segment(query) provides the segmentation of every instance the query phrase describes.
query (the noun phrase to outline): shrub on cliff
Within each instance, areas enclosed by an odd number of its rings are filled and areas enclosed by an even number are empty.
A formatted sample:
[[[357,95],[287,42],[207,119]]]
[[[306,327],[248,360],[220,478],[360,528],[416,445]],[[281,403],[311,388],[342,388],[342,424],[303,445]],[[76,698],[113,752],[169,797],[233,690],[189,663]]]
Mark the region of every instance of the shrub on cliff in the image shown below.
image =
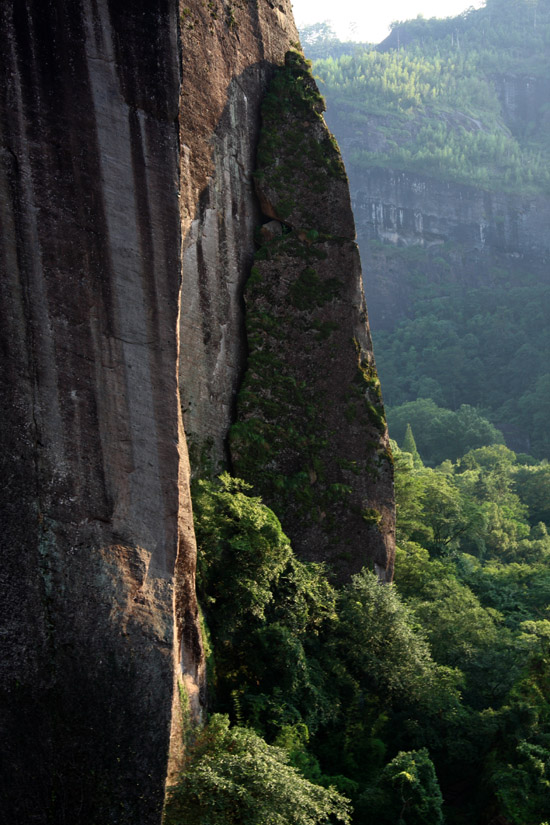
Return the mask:
[[[320,825],[331,822],[350,823],[349,801],[331,788],[327,789],[311,783],[302,777],[297,770],[288,764],[288,757],[282,748],[268,745],[252,730],[240,727],[230,728],[228,717],[216,714],[198,735],[195,744],[190,748],[186,769],[175,786],[169,791],[164,825],[263,825]]]

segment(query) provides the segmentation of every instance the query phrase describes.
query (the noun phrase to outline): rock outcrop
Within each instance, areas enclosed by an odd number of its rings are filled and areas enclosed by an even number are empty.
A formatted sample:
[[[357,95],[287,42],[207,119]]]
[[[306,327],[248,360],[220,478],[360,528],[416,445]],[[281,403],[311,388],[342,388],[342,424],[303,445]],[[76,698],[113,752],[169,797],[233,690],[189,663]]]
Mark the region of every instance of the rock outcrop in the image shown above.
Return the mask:
[[[235,402],[245,356],[242,292],[254,255],[254,228],[261,219],[252,179],[259,128],[259,108],[275,64],[281,64],[287,49],[299,40],[288,1],[274,3],[269,0],[256,0],[248,5],[230,2],[196,3],[182,9],[182,82],[179,126],[181,145],[181,204],[183,243],[183,266],[180,375],[185,428],[196,464],[205,460],[216,466],[226,459],[225,440],[235,409]]]
[[[550,220],[550,200],[543,196],[521,196],[499,192],[489,192],[478,188],[407,172],[378,168],[361,170],[350,167],[351,192],[362,259],[369,275],[366,288],[370,313],[376,328],[391,328],[399,317],[407,317],[414,287],[411,271],[416,266],[435,287],[450,280],[466,288],[490,283],[505,272],[511,284],[523,282],[527,271],[543,282],[548,280],[548,262],[550,258],[550,242],[546,228]]]
[[[254,253],[253,233],[262,216],[251,180],[261,103],[272,73],[297,38],[288,0],[181,2],[174,0],[29,0],[0,8],[0,155],[2,418],[2,657],[0,673],[2,741],[1,820],[11,823],[159,823],[172,733],[177,741],[178,714],[174,712],[175,676],[181,677],[197,714],[205,677],[194,587],[195,546],[189,491],[189,468],[181,412],[195,448],[222,462],[246,351],[241,293]],[[350,281],[349,300],[357,300],[358,348],[353,367],[370,371],[371,357],[360,288]],[[358,273],[355,251],[345,264]]]
[[[270,4],[265,0],[243,7],[224,2],[180,4],[166,0],[83,0],[75,3],[40,1],[1,5],[1,208],[3,553],[2,580],[2,819],[12,822],[158,823],[164,792],[175,671],[182,670],[195,701],[203,678],[194,589],[194,550],[186,449],[181,422],[178,365],[181,351],[183,380],[192,388],[194,372],[206,402],[193,408],[221,444],[242,350],[237,290],[252,249],[253,210],[242,190],[250,190],[251,158],[260,101],[271,70],[297,38],[288,3]],[[190,260],[193,245],[216,257],[216,291],[195,282]],[[229,363],[211,375],[220,318],[227,327]],[[192,315],[203,294],[213,311]],[[221,403],[210,402],[211,386],[220,387]],[[191,391],[181,393],[185,408]],[[247,118],[237,108],[249,105]]]
[[[246,479],[277,513],[298,554],[308,560],[328,562],[333,573],[341,580],[373,562],[382,580],[392,579],[394,536],[393,469],[379,384],[374,363],[347,180],[340,153],[322,118],[324,103],[301,55],[289,52],[285,68],[278,71],[262,107],[262,127],[255,182],[264,215],[279,222],[268,221],[260,234],[260,246],[246,290],[248,346],[248,367],[239,399],[236,423],[231,432],[231,452],[236,473]]]
[[[417,172],[383,166],[367,166],[353,157],[358,150],[384,155],[396,145],[406,147],[417,135],[424,124],[434,120],[434,112],[427,107],[425,122],[421,116],[407,119],[403,128],[395,114],[372,113],[358,121],[356,104],[348,100],[336,99],[327,114],[327,123],[337,137],[348,172],[359,247],[367,278],[365,284],[372,329],[391,329],[397,321],[409,315],[413,303],[414,279],[411,275],[416,268],[434,289],[445,282],[468,288],[491,284],[505,273],[510,285],[525,283],[526,275],[532,275],[542,282],[547,281],[550,246],[547,229],[550,218],[550,199],[546,194],[532,195],[498,190],[499,171],[494,169],[494,190]],[[490,79],[501,105],[501,134],[512,134],[522,140],[526,132],[545,129],[549,118],[546,105],[550,86],[547,78],[508,74],[491,74]],[[476,133],[485,129],[478,119],[458,110],[443,110],[437,114],[452,130]],[[384,51],[397,47],[397,28],[379,48]]]

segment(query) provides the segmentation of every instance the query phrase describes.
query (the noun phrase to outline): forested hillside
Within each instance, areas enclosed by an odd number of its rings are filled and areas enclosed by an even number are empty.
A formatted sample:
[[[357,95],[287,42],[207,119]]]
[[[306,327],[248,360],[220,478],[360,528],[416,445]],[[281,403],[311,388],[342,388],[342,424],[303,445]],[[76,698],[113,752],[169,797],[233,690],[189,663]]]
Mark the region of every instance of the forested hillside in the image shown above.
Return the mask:
[[[549,253],[546,228],[550,214],[550,8],[549,0],[488,0],[484,8],[443,20],[416,20],[394,24],[391,35],[379,47],[338,43],[325,26],[308,28],[302,36],[315,59],[314,69],[327,100],[327,119],[342,147],[351,184],[376,355],[386,403],[393,408],[419,398],[430,398],[441,407],[456,411],[463,403],[480,409],[504,435],[507,445],[540,458],[550,458],[550,440],[546,424],[550,411],[550,342],[547,329],[550,305]]]
[[[400,448],[394,442],[399,544],[395,585],[382,586],[367,569],[336,589],[329,568],[297,560],[278,520],[245,483],[224,473],[218,480],[205,476],[194,484],[194,507],[199,547],[198,591],[210,637],[208,652],[210,709],[218,713],[196,740],[188,730],[187,772],[172,792],[166,822],[226,825],[293,822],[302,825],[339,821],[362,825],[484,825],[497,822],[512,825],[539,825],[550,817],[550,467],[527,462],[502,445],[478,448],[433,469],[424,466],[409,425]]]
[[[363,147],[360,140],[349,156],[355,166],[383,165],[435,175],[496,190],[548,194],[550,182],[550,150],[547,64],[550,53],[550,4],[541,0],[490,0],[484,8],[445,20],[416,20],[394,25],[392,35],[377,49],[347,48],[353,53],[314,61],[316,70],[328,99],[332,118],[345,115],[358,125],[368,120],[369,139]],[[530,77],[529,92],[524,100],[506,101],[505,78]],[[525,108],[527,118],[519,114]]]

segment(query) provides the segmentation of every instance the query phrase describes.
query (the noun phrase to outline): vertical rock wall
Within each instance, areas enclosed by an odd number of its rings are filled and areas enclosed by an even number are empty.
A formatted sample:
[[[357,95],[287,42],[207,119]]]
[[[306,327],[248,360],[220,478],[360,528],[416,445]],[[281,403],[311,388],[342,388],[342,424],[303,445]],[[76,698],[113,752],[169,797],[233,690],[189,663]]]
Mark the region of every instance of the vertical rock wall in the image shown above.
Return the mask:
[[[193,552],[189,524],[178,522],[187,494],[178,400],[178,322],[181,272],[180,247],[178,113],[180,84],[176,5],[164,0],[2,3],[1,13],[1,141],[2,439],[3,495],[2,520],[2,756],[0,817],[7,822],[159,822],[170,730],[174,664],[174,568],[178,550]],[[194,604],[186,605],[187,619],[193,624]]]
[[[251,181],[260,122],[260,105],[275,65],[281,64],[290,45],[299,41],[289,1],[253,0],[247,3],[218,0],[208,4],[196,1],[179,6],[182,17],[182,77],[180,129],[182,194],[183,269],[180,376],[185,427],[196,463],[208,459],[216,464],[226,458],[225,441],[235,408],[236,396],[245,358],[245,345],[242,291],[251,266],[254,249],[253,232],[261,217]],[[185,77],[197,78],[195,83],[186,83]]]
[[[159,823],[171,734],[179,734],[173,709],[175,673],[181,674],[197,710],[204,672],[194,590],[194,544],[182,410],[193,445],[221,461],[245,360],[242,289],[253,257],[253,231],[261,216],[251,182],[261,103],[268,81],[297,36],[288,0],[191,0],[28,0],[0,4],[0,301],[2,511],[0,714],[3,743],[0,774],[0,822],[16,823]]]
[[[2,600],[3,654],[1,668],[2,755],[0,820],[10,822],[150,823],[159,821],[170,734],[175,666],[179,660],[196,703],[203,674],[194,592],[194,543],[188,487],[188,468],[179,401],[178,362],[182,354],[183,407],[190,407],[220,452],[242,353],[238,289],[251,250],[252,216],[250,174],[259,103],[272,66],[297,37],[288,3],[178,3],[174,0],[29,0],[0,7],[0,153],[2,420]]]
[[[347,179],[340,153],[322,118],[324,104],[304,59],[294,50],[286,55],[285,68],[278,69],[262,108],[262,129],[254,181],[266,221],[260,233],[262,241],[246,290],[248,367],[238,401],[237,422],[231,432],[231,452],[236,473],[253,484],[255,489],[276,512],[298,555],[308,560],[328,562],[331,573],[343,581],[366,565],[375,566],[381,579],[391,581],[393,570],[394,530],[393,467],[380,389],[373,356]]]

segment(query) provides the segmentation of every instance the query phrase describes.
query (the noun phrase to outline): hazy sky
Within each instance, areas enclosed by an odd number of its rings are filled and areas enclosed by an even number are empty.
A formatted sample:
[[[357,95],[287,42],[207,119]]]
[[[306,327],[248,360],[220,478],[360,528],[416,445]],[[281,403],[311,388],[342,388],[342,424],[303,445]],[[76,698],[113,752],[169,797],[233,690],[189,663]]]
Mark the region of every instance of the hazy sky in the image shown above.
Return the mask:
[[[373,0],[365,3],[360,0],[292,0],[295,16],[298,26],[328,20],[339,37],[343,39],[363,40],[369,42],[377,43],[384,39],[389,32],[389,24],[395,20],[405,20],[415,18],[420,14],[426,17],[444,17],[453,16],[460,13],[470,6],[479,7],[483,4],[483,0],[412,0]]]

